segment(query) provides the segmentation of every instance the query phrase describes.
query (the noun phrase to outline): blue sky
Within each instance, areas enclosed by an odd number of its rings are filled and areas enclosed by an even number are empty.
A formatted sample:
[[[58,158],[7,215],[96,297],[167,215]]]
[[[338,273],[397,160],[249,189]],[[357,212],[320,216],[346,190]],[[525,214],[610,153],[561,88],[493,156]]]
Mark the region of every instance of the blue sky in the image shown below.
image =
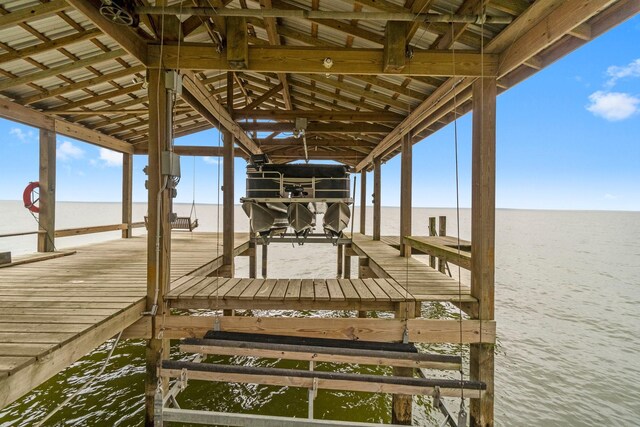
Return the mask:
[[[497,126],[497,204],[498,208],[558,209],[640,210],[640,43],[640,17],[634,17],[498,97]],[[63,201],[121,201],[121,155],[64,137],[58,137],[58,166],[57,199]],[[456,202],[453,124],[414,146],[414,171],[413,200],[416,207],[454,207]],[[27,182],[38,180],[38,130],[0,119],[0,134],[5,135],[0,150],[0,200],[18,200]],[[220,167],[216,159],[183,157],[182,176],[177,201],[187,203],[192,201],[194,166],[196,198],[199,203],[217,203],[217,178]],[[461,206],[470,207],[471,115],[458,119]],[[400,158],[396,157],[383,166],[382,203],[386,206],[399,206],[400,182]],[[146,163],[146,156],[134,156],[134,202],[146,202],[142,169]],[[180,145],[218,145],[219,134],[213,130],[176,140]],[[237,159],[236,164],[236,199],[244,194],[244,160]],[[368,194],[372,192],[372,178],[370,174]]]

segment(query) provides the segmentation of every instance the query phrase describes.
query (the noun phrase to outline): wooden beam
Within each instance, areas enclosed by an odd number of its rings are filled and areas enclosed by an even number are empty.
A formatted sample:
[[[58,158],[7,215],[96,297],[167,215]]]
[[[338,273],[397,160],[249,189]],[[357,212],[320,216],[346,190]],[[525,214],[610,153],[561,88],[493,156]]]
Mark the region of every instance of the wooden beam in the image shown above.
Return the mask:
[[[223,184],[222,188],[223,192],[223,266],[221,270],[223,277],[234,277],[234,229],[234,136],[227,130],[222,131],[223,143]],[[233,73],[227,71],[227,111],[230,115],[233,110]],[[230,21],[227,21],[227,29],[230,25]]]
[[[406,257],[411,257],[411,247],[404,243],[403,236],[412,236],[412,150],[413,144],[411,138],[411,134],[408,134],[403,137],[402,144],[401,165],[400,200],[400,255]]]
[[[245,133],[221,104],[216,101],[210,94],[210,92],[195,74],[188,71],[184,73],[183,86],[185,93],[183,93],[183,99],[197,111],[202,114],[204,118],[219,129],[224,128],[230,131],[236,139],[236,143],[242,147],[248,152],[255,154],[260,154],[261,150],[252,139],[248,137]]]
[[[280,110],[263,110],[245,111],[244,109],[234,111],[234,118],[239,119],[273,120],[277,121],[282,120],[294,120],[297,118],[305,118],[311,121],[326,121],[333,122],[337,121],[360,122],[398,122],[403,120],[403,115],[391,112],[369,112],[355,111],[301,110],[288,111]]]
[[[123,154],[122,177],[122,222],[127,227],[122,229],[122,238],[132,238],[132,204],[133,160],[133,154]]]
[[[69,63],[58,67],[54,67],[13,78],[8,78],[0,82],[0,91],[3,91],[13,87],[44,79],[68,72],[118,58],[126,54],[124,50],[118,49],[116,50],[95,55],[75,61]]]
[[[130,144],[81,125],[57,118],[53,118],[45,114],[4,99],[0,99],[0,117],[27,125],[52,131],[59,134],[85,142],[120,152],[127,153],[133,153],[133,148]]]
[[[214,322],[218,319],[221,331],[248,333],[264,333],[269,330],[270,334],[302,337],[387,342],[402,341],[406,325],[410,342],[421,343],[452,343],[457,344],[461,343],[460,332],[462,326],[462,343],[466,344],[482,342],[495,343],[495,321],[462,320],[456,320],[410,319],[406,322],[399,319],[317,318],[246,317],[182,316],[166,316],[161,334],[168,339],[177,339],[190,337],[201,338],[210,330],[214,328]],[[126,338],[149,339],[154,337],[151,327],[151,319],[143,318],[122,335]]]
[[[528,59],[550,46],[592,17],[616,2],[615,0],[567,0],[562,2],[554,9],[548,12],[546,16],[534,26],[520,36],[500,54],[500,65],[497,74],[500,78],[519,66]]]
[[[120,152],[132,154],[133,152],[133,146],[130,144],[121,140],[90,129],[78,124],[59,119],[55,119],[55,132],[59,134],[105,148]]]
[[[227,38],[226,55],[227,62],[231,68],[235,70],[242,69],[246,69],[249,67],[248,46],[248,37],[246,19],[242,17],[226,17]]]
[[[161,325],[160,318],[170,314],[164,297],[170,286],[171,236],[171,201],[170,190],[163,184],[162,167],[162,154],[170,149],[171,143],[170,120],[172,120],[164,71],[156,70],[149,73],[148,95],[150,103],[147,180],[148,202],[147,270],[146,311],[152,314],[151,323],[154,338]],[[159,379],[158,370],[161,360],[169,356],[169,340],[155,338],[148,341],[146,346],[145,425],[150,427],[154,425],[154,398]]]
[[[49,2],[29,7],[19,9],[13,12],[0,16],[0,30],[10,27],[16,26],[17,24],[25,22],[31,19],[41,19],[55,14],[68,8],[69,6],[66,0],[53,0]]]
[[[248,70],[258,72],[291,73],[336,74],[355,75],[359,74],[372,75],[397,74],[384,72],[383,67],[383,49],[338,48],[279,46],[248,46]],[[456,53],[456,62],[455,67],[451,54],[446,51],[414,51],[413,57],[407,60],[406,69],[411,71],[411,75],[438,76],[494,76],[497,71],[497,55],[485,54],[483,59],[480,53]],[[162,58],[160,58],[160,44],[149,44],[149,68],[157,68],[161,64],[173,68],[226,71],[236,70],[229,62],[226,56],[216,52],[210,44],[189,44],[185,43],[180,46],[174,45],[166,45],[162,47]],[[322,63],[325,58],[332,58],[333,65],[329,70]]]
[[[39,205],[40,211],[38,215],[38,220],[39,230],[37,248],[39,252],[51,252],[55,251],[55,242],[56,182],[56,134],[50,130],[41,129],[39,135],[40,139],[39,150]]]
[[[361,170],[371,164],[376,156],[382,155],[397,144],[401,139],[433,112],[439,108],[443,102],[446,102],[452,99],[461,91],[470,86],[473,81],[470,77],[465,79],[449,79],[438,88],[389,133],[385,137],[371,152],[368,156],[359,163],[356,168],[357,171]]]
[[[495,214],[496,132],[496,105],[497,87],[495,78],[478,79],[473,85],[472,174],[472,226],[471,295],[478,299],[479,317],[480,321],[492,321],[494,317],[495,246]],[[494,419],[494,347],[486,344],[471,345],[470,362],[470,378],[481,381],[487,385],[487,391],[481,399],[472,399],[470,413],[472,426],[492,426]]]
[[[10,101],[6,99],[0,98],[0,117],[30,126],[42,129],[53,130],[55,129],[55,123],[57,119],[48,116],[40,112]]]
[[[219,157],[223,157],[223,151],[222,147],[212,146],[186,146],[174,145],[174,152],[179,155],[184,156],[196,156]],[[241,155],[237,152],[235,154],[238,158]]]
[[[371,148],[373,143],[357,139],[337,139],[321,138],[309,137],[306,144],[310,147],[362,147]],[[291,138],[258,139],[256,142],[265,150],[275,147],[295,146],[299,147],[302,141],[298,138],[289,137]]]
[[[381,228],[381,162],[379,158],[374,161],[374,182],[373,205],[373,240],[380,240]]]
[[[250,115],[250,111],[256,108],[276,93],[282,89],[282,83],[274,86],[263,94],[254,100],[241,110],[235,110],[233,116],[234,118],[238,118],[238,114],[242,115],[243,114]],[[246,117],[248,118],[254,118],[253,117]],[[255,112],[258,113],[258,111]]]
[[[402,425],[412,425],[412,396],[408,390],[407,391],[393,394],[392,399],[392,423]],[[395,318],[406,321],[415,317],[416,307],[416,302],[403,302],[399,303],[395,311]],[[392,375],[400,377],[414,377],[414,370],[411,368],[394,366]]]
[[[367,170],[362,170],[360,174],[361,175],[360,190],[360,234],[366,235],[366,219],[367,197]]]
[[[278,35],[276,18],[268,17],[264,17],[263,20],[269,41],[270,45],[277,46],[281,45],[280,35]],[[282,94],[286,109],[291,110],[293,109],[292,101],[289,86],[288,77],[286,73],[278,73],[278,77],[282,85]],[[272,4],[271,0],[260,0],[261,6],[265,9],[272,9]]]
[[[386,133],[392,130],[390,127],[379,124],[364,123],[360,122],[351,124],[343,123],[312,123],[307,124],[306,134],[319,133],[343,133],[347,134],[352,133]],[[238,124],[245,131],[274,132],[293,132],[295,125],[294,123],[255,122],[242,122]]]
[[[521,64],[537,52],[530,49],[527,43],[520,41],[521,50],[515,51],[514,44],[516,40],[542,41],[547,39],[539,34],[546,34],[545,29],[551,22],[545,21],[549,16],[550,10],[557,6],[558,2],[554,0],[538,0],[527,9],[527,13],[523,14],[488,43],[484,52],[491,54],[498,54],[506,60],[507,55],[516,56],[521,60],[519,64],[512,62],[514,66]],[[425,121],[442,103],[453,99],[454,90],[458,93],[471,86],[473,79],[464,79],[460,81],[456,79],[449,79],[408,115],[406,119],[384,138],[376,148],[362,161],[357,165],[356,170],[360,170],[371,163],[374,157],[386,152],[391,148],[398,145],[403,135],[408,132],[419,123]],[[561,24],[567,32],[576,26],[576,20],[574,16]],[[573,9],[577,0],[573,0],[562,3],[563,7]],[[505,67],[505,63],[501,60],[501,70],[512,67]],[[584,13],[586,9],[592,9],[590,6],[580,9],[580,13]],[[532,31],[535,36],[527,36]],[[590,2],[583,0],[582,5]],[[527,39],[523,39],[526,35]]]
[[[400,21],[390,21],[386,23],[385,34],[385,42],[383,52],[383,69],[385,73],[401,73],[405,67],[407,58],[406,55],[406,41],[407,23]]]
[[[100,0],[65,0],[72,6],[81,13],[85,15],[89,20],[105,34],[110,37],[126,51],[143,64],[147,65],[147,43],[129,28],[121,25],[116,24],[101,15],[99,11],[100,4]]]

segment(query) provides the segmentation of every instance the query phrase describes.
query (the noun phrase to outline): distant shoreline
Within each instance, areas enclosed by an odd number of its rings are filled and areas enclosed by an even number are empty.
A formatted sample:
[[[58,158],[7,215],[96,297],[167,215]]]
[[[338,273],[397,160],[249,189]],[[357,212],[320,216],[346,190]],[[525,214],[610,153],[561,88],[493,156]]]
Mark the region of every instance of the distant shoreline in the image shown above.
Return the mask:
[[[515,211],[568,212],[604,212],[627,213],[640,213],[640,210],[616,210],[594,209],[569,209],[547,208],[520,208],[498,207],[496,211]],[[118,204],[122,201],[71,201],[66,200],[62,201],[57,201],[57,203],[76,203],[99,204]],[[432,209],[437,210],[456,209],[456,207],[435,207],[431,206],[427,207],[423,206],[413,206],[412,209]],[[211,206],[216,206],[216,203],[196,202],[196,205]],[[7,202],[13,202],[22,203],[22,200],[8,200],[0,200],[0,203]],[[382,208],[387,209],[399,209],[399,206],[384,206],[383,204]],[[178,205],[191,205],[191,202],[174,202]],[[148,202],[135,202],[134,200],[133,204],[142,205]],[[461,210],[470,210],[470,207],[460,207]],[[241,205],[237,203],[233,205],[241,208]],[[355,208],[359,208],[359,204],[356,204]],[[370,204],[366,208],[373,208]]]

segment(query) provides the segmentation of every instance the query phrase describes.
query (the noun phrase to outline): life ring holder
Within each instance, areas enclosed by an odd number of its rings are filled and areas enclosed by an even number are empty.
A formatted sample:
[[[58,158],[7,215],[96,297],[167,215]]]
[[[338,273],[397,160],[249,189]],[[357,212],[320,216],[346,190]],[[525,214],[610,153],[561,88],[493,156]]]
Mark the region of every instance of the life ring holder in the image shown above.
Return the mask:
[[[30,212],[35,213],[39,213],[39,186],[40,188],[39,182],[30,182],[25,188],[23,194],[23,201],[24,205]]]

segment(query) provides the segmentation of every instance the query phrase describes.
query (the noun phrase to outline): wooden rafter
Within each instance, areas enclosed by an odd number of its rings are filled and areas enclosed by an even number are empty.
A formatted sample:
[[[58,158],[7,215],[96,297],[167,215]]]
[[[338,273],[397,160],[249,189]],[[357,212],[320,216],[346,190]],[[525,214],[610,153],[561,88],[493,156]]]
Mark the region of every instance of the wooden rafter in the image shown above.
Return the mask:
[[[183,95],[185,101],[201,114],[215,126],[219,127],[223,127],[232,133],[237,140],[237,143],[247,151],[254,154],[259,154],[261,151],[252,139],[248,137],[223,106],[209,96],[209,91],[196,75],[190,72],[186,72],[183,81],[184,90],[188,93]]]
[[[147,64],[147,47],[146,42],[137,34],[132,31],[128,28],[114,23],[102,16],[99,11],[99,6],[100,2],[97,0],[66,0],[67,3],[83,14],[91,21],[104,33],[110,37],[126,51],[143,64]]]
[[[258,111],[246,110],[236,110],[234,113],[234,118],[239,119],[278,120],[293,120],[297,118],[305,118],[311,121],[325,121],[372,122],[398,122],[402,120],[404,116],[390,112],[378,112],[334,111],[321,110],[309,111],[298,110],[294,111],[270,110],[262,110]]]
[[[276,46],[281,45],[280,36],[278,35],[276,18],[265,17],[263,20],[265,25],[270,44]],[[286,109],[291,110],[293,109],[289,87],[288,78],[286,73],[278,73],[278,77],[282,85],[282,94]],[[272,9],[272,0],[260,0],[261,6],[266,9]]]

